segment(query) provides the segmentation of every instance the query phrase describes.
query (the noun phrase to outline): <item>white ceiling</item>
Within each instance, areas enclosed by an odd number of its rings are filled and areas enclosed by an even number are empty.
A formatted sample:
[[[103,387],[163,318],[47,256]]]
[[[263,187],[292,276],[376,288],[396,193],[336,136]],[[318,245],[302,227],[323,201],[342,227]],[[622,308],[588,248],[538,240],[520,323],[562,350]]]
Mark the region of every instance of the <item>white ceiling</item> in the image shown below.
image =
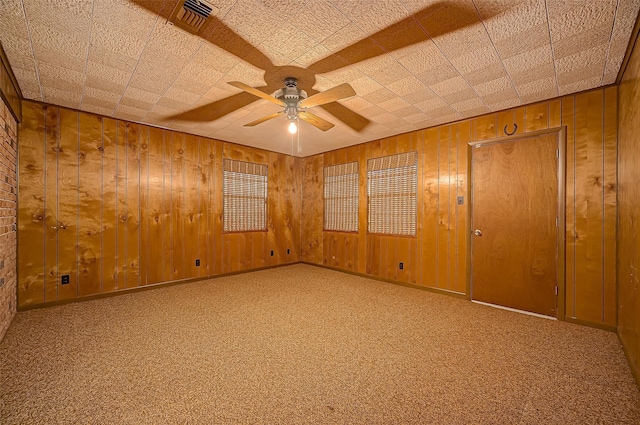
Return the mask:
[[[166,23],[178,0],[0,0],[0,38],[25,98],[137,122],[141,122],[279,152],[304,156],[614,83],[640,8],[640,0],[276,0],[210,0],[219,9],[197,36]],[[279,110],[278,106],[225,84],[235,79],[273,94],[286,76],[298,77],[301,88],[311,93],[349,82],[358,95],[323,108],[315,107],[311,111],[337,125],[325,133],[303,122],[299,134],[301,151],[294,150],[284,117],[250,128],[242,125]]]

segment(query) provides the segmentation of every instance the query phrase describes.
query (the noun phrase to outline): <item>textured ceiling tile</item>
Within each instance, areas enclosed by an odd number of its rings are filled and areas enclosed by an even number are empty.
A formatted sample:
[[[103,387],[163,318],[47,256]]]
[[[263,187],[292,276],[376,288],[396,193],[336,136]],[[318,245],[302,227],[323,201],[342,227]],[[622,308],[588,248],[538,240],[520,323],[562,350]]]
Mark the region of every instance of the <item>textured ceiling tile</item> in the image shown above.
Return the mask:
[[[369,48],[375,50],[376,48],[382,52],[382,49],[378,47],[372,40],[366,38],[365,33],[358,27],[354,24],[350,23],[323,40],[321,44],[328,49],[334,52],[338,52],[345,48],[350,46],[357,42],[363,41],[363,47]],[[349,60],[348,56],[346,59]]]
[[[90,61],[87,65],[87,79],[91,78],[100,79],[112,82],[116,86],[125,86],[131,77],[131,73],[100,63]]]
[[[332,3],[344,13],[364,31],[369,35],[373,34],[381,29],[385,28],[398,21],[402,20],[406,14],[406,10],[399,0],[386,0],[383,2],[373,2],[369,0],[352,0],[348,1],[333,1]]]
[[[352,66],[341,68],[333,71],[322,74],[321,76],[329,80],[332,86],[346,82],[355,82],[356,80],[363,79],[359,84],[363,85],[369,84],[374,87],[380,87],[380,85],[376,83],[370,78],[364,75],[361,71],[356,68]],[[363,92],[356,91],[357,94],[363,94]],[[352,83],[352,87],[356,88]]]
[[[349,19],[341,12],[333,6],[322,0],[310,0],[305,3],[305,7],[303,12],[295,14],[289,19],[290,23],[306,33],[318,42],[321,42],[350,23]]]
[[[405,96],[415,92],[426,88],[422,82],[412,75],[410,75],[397,81],[389,84],[387,86],[389,89],[399,96]]]
[[[599,74],[601,78],[604,71],[604,56],[607,49],[607,45],[599,45],[583,51],[576,54],[559,59],[555,61],[558,81],[558,85],[564,85],[584,79],[583,75],[590,77]]]
[[[466,110],[460,112],[461,118],[469,118],[478,116],[491,112],[491,109],[485,105],[483,105],[476,108],[474,108]]]
[[[541,89],[533,93],[526,95],[521,96],[523,103],[527,104],[540,101],[549,99],[558,96],[558,90],[556,86],[555,86],[544,89]]]
[[[171,87],[165,92],[163,97],[169,99],[179,101],[190,105],[194,102],[200,97],[196,94],[186,91],[178,89],[174,87]]]
[[[480,85],[485,83],[508,75],[502,62],[498,62],[496,63],[490,64],[486,67],[477,70],[463,75],[463,78],[472,86]]]
[[[504,91],[513,87],[511,81],[508,77],[502,77],[473,87],[478,96],[484,97],[491,94]]]
[[[74,71],[60,66],[42,62],[39,64],[40,76],[40,80],[43,85],[73,92],[81,92],[84,80],[84,73]]]
[[[572,36],[567,36],[553,41],[553,46],[554,56],[557,60],[580,52],[593,46],[600,45],[605,45],[609,43],[612,26],[612,22],[607,22],[590,29],[589,31]]]
[[[478,96],[473,89],[468,86],[461,86],[459,91],[454,92],[443,96],[442,97],[444,101],[450,104],[458,103],[467,100],[474,100]]]
[[[132,37],[131,35],[115,30],[107,24],[94,24],[91,36],[91,48],[96,45],[109,50],[120,54],[132,59],[137,59],[140,55],[146,43],[146,33],[144,37]]]
[[[512,76],[520,73],[525,72],[544,64],[553,64],[553,57],[552,50],[550,45],[546,45],[536,49],[516,55],[504,60],[505,67]]]
[[[342,80],[344,81],[348,81],[355,91],[358,96],[363,96],[378,90],[382,88],[382,85],[381,85],[369,77],[367,76],[363,76],[354,80]]]
[[[516,91],[514,87],[505,87],[504,89],[481,97],[484,103],[493,109],[492,105],[496,103],[500,103],[514,99],[520,104],[520,100]]]
[[[429,113],[434,110],[438,110],[445,107],[450,107],[445,101],[438,97],[423,101],[413,105],[426,113]]]
[[[192,63],[200,64],[222,73],[225,74],[240,62],[241,59],[217,47],[207,43],[205,43],[194,57]]]
[[[131,86],[126,89],[124,95],[123,102],[125,98],[134,99],[138,100],[145,103],[153,105],[160,99],[160,95],[156,93],[145,91]]]
[[[175,109],[160,105],[155,105],[151,110],[149,113],[153,113],[160,117],[166,117],[178,114],[181,111]]]
[[[40,84],[37,77],[36,73],[30,69],[16,68],[12,68],[12,69],[17,81],[19,82],[19,85],[24,97],[30,99],[40,100]],[[24,92],[37,93],[37,97],[28,97]]]
[[[264,78],[264,71],[260,69],[243,62],[238,62],[238,64],[229,71],[224,79],[226,81],[240,81],[250,86],[257,87],[265,85]]]
[[[264,28],[273,28],[274,23],[280,22],[278,18],[270,13],[263,7],[250,0],[238,0],[225,16],[223,22],[236,33],[254,46],[260,45],[270,33],[270,31],[265,31]]]
[[[484,105],[481,99],[476,97],[477,98],[472,98],[463,100],[456,103],[452,103],[450,106],[458,112],[463,112],[475,109],[481,108],[485,108],[489,112],[488,108]]]
[[[555,68],[553,63],[545,63],[538,66],[534,67],[522,72],[512,74],[511,77],[515,85],[524,84],[533,81],[543,79],[549,77],[555,78]]]
[[[441,65],[416,75],[417,78],[426,85],[429,86],[435,85],[451,79],[453,78],[460,77],[459,72],[448,62]]]
[[[131,73],[135,68],[137,62],[137,58],[131,58],[123,55],[116,51],[105,48],[101,46],[92,45],[89,51],[88,59],[90,63],[100,64],[126,72]]]
[[[612,24],[615,13],[616,0],[601,0],[589,2],[583,1],[547,0],[548,14],[550,18],[550,26],[552,38],[554,43],[560,39],[577,35],[583,33],[590,33],[591,29],[600,25],[606,22]]]
[[[372,103],[377,105],[391,98],[396,97],[394,93],[384,87],[380,89],[362,96],[363,98]]]
[[[34,46],[35,55],[38,62],[45,62],[72,70],[78,72],[84,72],[86,61],[86,57],[71,56],[63,52],[57,52],[47,49],[42,49],[41,46]]]
[[[517,90],[520,95],[524,100],[525,97],[537,92],[543,91],[547,91],[551,89],[555,90],[557,95],[557,90],[555,78],[553,76],[546,78],[537,80],[523,84],[517,86]]]
[[[54,87],[43,86],[44,98],[43,100],[44,102],[67,107],[75,109],[79,109],[81,97],[80,93],[74,92],[70,92],[65,90],[61,90]]]
[[[412,104],[416,104],[437,97],[437,96],[430,88],[423,86],[415,90],[415,91],[404,96],[403,97],[406,101]]]
[[[426,116],[423,112],[419,112],[411,115],[404,116],[403,119],[409,123],[414,124],[422,122],[427,118]]]
[[[522,104],[518,98],[512,98],[501,100],[497,100],[495,103],[487,104],[491,111],[499,111],[519,106]]]
[[[155,93],[161,96],[170,86],[172,82],[165,80],[157,80],[148,76],[135,72],[131,79],[129,83],[129,87],[137,88],[141,90]]]
[[[378,103],[378,106],[385,110],[389,112],[394,112],[412,106],[403,99],[399,97],[393,97],[389,99]]]
[[[152,109],[156,102],[148,102],[135,98],[123,96],[119,103],[121,105],[129,106],[137,108],[146,110],[148,111]]]
[[[398,118],[398,117],[392,113],[386,112],[375,117],[375,121],[378,123],[386,125],[399,119]]]
[[[386,113],[386,111],[380,107],[376,105],[372,104],[373,105],[362,109],[358,109],[358,112],[362,115],[371,119],[373,119],[378,116],[382,114]]]
[[[463,74],[467,74],[485,68],[490,65],[497,63],[499,63],[500,59],[495,49],[492,45],[487,45],[482,48],[457,56],[451,59],[452,65],[457,68],[458,71]]]
[[[391,64],[380,69],[373,74],[368,74],[379,83],[383,85],[387,86],[400,80],[410,77],[411,75],[403,66],[398,63],[394,61]]]
[[[517,34],[529,32],[535,27],[541,24],[546,25],[547,19],[545,3],[537,0],[516,1],[474,0],[480,14],[484,19],[485,26],[492,40],[496,42],[507,39]]]
[[[107,91],[106,91],[91,87],[85,87],[83,94],[83,105],[88,97],[93,99],[106,101],[112,103],[116,103],[120,100],[121,96],[119,94]]]
[[[297,57],[295,61],[296,65],[301,67],[306,68],[312,65],[322,59],[330,55],[332,53],[325,46],[318,44],[309,49],[301,55]],[[348,63],[344,60],[345,65]]]
[[[416,75],[423,73],[443,65],[450,65],[449,61],[432,41],[426,41],[402,50],[403,55],[398,57],[398,62],[404,66],[409,71]]]
[[[637,17],[640,9],[640,0],[619,1],[613,31],[611,37],[611,43],[607,59],[603,84],[610,84],[614,82],[616,78],[625,54],[628,43],[628,35],[632,30],[635,23],[634,17]]]
[[[532,28],[528,31],[516,34],[508,38],[495,43],[496,50],[500,55],[503,60],[529,51],[538,49],[544,46],[551,46],[551,41],[549,35],[548,26],[546,22]]]
[[[457,76],[447,80],[439,82],[440,83],[430,85],[429,88],[437,95],[441,97],[450,94],[459,92],[459,91],[468,89],[469,87],[465,80],[461,76]]]
[[[265,39],[261,45],[267,48],[260,48],[265,53],[271,49],[284,57],[283,64],[288,64],[304,54],[308,51],[316,46],[317,42],[312,38],[292,25],[288,24],[283,24],[278,27],[272,35]],[[276,63],[273,59],[272,62]]]
[[[95,105],[91,103],[87,103],[83,102],[83,111],[94,113],[100,115],[106,116],[110,116],[114,113],[115,105],[113,108],[105,107],[99,105]]]
[[[88,96],[82,96],[82,109],[84,110],[89,106],[98,107],[110,111],[109,115],[114,111],[118,104],[117,101],[111,101],[103,99],[95,98]]]

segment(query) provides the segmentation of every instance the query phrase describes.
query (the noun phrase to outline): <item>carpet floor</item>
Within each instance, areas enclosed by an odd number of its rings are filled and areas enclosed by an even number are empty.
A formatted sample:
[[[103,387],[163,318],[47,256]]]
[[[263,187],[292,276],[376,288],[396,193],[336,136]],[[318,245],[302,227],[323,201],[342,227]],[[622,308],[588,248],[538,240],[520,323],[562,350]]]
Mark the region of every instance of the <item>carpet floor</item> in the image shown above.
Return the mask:
[[[640,424],[640,395],[615,333],[501,310],[463,300],[300,264],[291,266],[19,313],[0,345],[0,424],[267,424]]]

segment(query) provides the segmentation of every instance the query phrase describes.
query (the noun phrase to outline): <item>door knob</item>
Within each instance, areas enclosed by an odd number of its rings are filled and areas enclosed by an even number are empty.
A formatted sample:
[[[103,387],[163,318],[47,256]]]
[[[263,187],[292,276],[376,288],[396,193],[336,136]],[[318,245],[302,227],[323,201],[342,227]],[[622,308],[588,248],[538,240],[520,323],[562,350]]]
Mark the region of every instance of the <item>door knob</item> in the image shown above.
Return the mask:
[[[474,232],[475,235],[478,236],[482,236],[482,231],[478,229],[477,228]]]

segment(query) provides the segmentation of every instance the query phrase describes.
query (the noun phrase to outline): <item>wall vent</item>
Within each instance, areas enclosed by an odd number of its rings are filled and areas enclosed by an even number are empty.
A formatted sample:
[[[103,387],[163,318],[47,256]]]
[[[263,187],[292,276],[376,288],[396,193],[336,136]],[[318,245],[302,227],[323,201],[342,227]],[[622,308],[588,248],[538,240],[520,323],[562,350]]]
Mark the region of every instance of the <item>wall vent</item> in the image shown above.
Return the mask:
[[[218,12],[218,9],[208,1],[204,0],[186,0],[179,2],[169,20],[173,24],[191,33],[196,34],[202,29],[210,15]]]

